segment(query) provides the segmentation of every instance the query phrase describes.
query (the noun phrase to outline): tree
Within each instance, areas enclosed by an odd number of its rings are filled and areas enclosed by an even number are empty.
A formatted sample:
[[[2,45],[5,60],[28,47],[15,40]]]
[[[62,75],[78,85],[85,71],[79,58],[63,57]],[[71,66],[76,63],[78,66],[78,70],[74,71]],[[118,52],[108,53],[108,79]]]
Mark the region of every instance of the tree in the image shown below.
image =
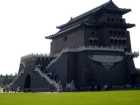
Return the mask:
[[[13,80],[17,75],[18,74],[12,75],[13,74],[7,75],[9,74],[3,75],[1,73],[0,78],[0,87],[5,87],[13,81]]]

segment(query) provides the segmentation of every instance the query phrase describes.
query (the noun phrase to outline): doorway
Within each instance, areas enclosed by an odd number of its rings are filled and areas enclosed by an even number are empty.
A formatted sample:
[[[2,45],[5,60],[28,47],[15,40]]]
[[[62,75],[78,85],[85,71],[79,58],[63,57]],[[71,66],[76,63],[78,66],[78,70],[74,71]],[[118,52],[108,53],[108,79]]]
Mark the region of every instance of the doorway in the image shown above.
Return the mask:
[[[24,86],[24,91],[27,91],[25,92],[30,91],[31,91],[30,86],[31,88],[31,76],[28,74],[25,79]]]

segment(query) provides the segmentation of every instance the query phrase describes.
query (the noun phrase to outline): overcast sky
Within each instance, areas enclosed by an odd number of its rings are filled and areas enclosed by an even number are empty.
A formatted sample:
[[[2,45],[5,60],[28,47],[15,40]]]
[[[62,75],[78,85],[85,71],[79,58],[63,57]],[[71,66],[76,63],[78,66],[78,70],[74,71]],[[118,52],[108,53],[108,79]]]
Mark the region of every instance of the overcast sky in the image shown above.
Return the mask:
[[[0,0],[0,74],[13,74],[17,72],[18,72],[20,60],[21,57],[27,54],[34,53],[40,53],[47,54],[49,53],[50,45],[50,41],[45,39],[44,37],[48,35],[52,34],[58,31],[56,28],[56,26],[60,25],[69,21],[70,17],[74,17],[81,14],[102,4],[108,1],[109,0]],[[139,33],[140,27],[140,14],[139,9],[140,9],[139,5],[138,0],[114,0],[114,1],[119,7],[126,8],[131,8],[132,12],[124,16],[126,18],[127,22],[134,23],[136,24],[136,28],[130,29],[131,35],[131,39],[133,51],[140,51],[140,37]],[[136,59],[135,60],[136,67],[140,67],[140,57]]]

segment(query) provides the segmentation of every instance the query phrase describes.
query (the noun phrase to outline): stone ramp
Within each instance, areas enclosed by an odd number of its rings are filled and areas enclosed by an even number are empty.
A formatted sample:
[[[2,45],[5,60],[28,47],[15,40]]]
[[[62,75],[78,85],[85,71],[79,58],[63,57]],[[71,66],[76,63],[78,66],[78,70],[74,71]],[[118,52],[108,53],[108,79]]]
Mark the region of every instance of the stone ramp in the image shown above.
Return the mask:
[[[60,91],[61,89],[61,85],[55,81],[51,79],[38,68],[36,66],[35,70],[38,74],[48,82],[50,82],[48,83],[56,89],[56,91]]]

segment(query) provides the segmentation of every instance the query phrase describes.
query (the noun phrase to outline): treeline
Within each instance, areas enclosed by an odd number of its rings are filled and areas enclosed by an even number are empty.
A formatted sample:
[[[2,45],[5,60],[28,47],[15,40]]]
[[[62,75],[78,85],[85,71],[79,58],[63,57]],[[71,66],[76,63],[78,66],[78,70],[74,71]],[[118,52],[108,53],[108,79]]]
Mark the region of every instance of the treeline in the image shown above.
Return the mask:
[[[11,75],[0,75],[0,87],[4,88],[5,87],[13,81],[13,79],[18,75],[14,74],[16,75],[9,74]]]

